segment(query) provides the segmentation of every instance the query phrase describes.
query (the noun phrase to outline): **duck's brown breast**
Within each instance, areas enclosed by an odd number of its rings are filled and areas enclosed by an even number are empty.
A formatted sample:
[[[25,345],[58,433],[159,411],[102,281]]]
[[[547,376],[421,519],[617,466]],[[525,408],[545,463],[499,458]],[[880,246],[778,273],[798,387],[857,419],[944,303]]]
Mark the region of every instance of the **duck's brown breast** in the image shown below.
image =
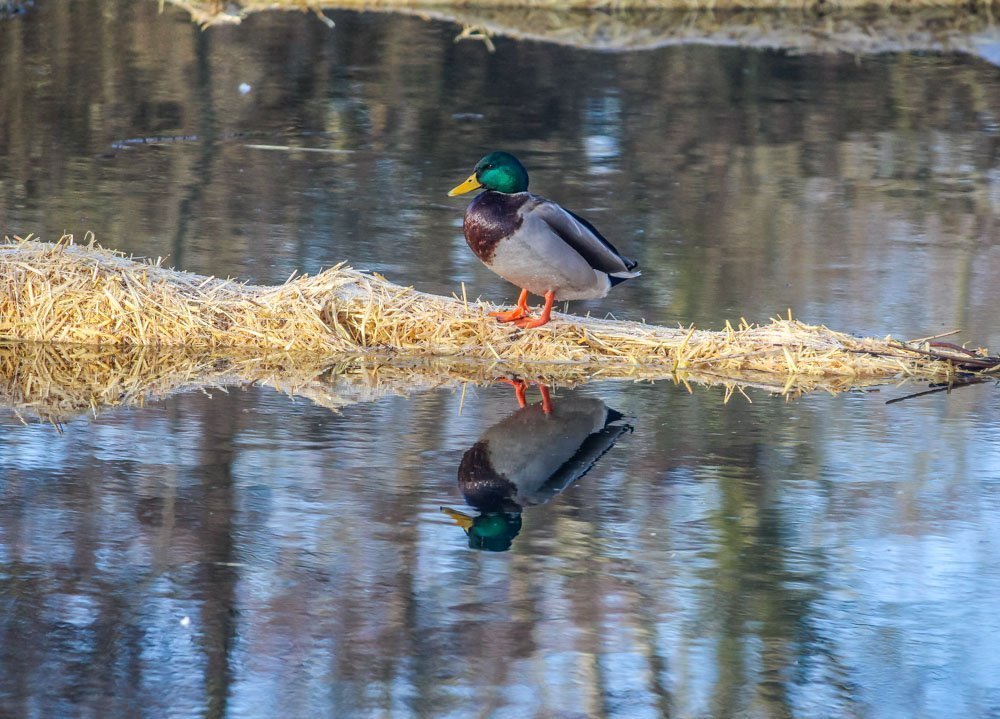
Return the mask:
[[[503,239],[510,236],[520,228],[523,220],[519,211],[533,197],[527,192],[507,194],[487,190],[474,199],[466,211],[463,226],[464,234],[469,246],[482,261],[489,265],[493,259],[498,243]]]

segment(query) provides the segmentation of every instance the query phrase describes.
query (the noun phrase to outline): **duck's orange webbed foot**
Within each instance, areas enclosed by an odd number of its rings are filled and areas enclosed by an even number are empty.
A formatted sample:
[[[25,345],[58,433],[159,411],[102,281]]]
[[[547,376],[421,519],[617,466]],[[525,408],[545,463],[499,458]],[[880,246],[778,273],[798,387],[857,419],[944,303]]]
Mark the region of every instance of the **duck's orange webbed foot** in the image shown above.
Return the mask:
[[[503,323],[516,321],[526,317],[528,314],[527,310],[518,307],[516,307],[509,311],[500,311],[488,313],[493,317],[496,317],[499,322]]]
[[[555,292],[551,290],[545,293],[545,304],[541,315],[537,318],[526,318],[515,320],[515,325],[522,329],[527,329],[541,326],[549,322],[551,318],[551,313],[554,301]]]
[[[517,305],[511,311],[500,311],[488,313],[492,316],[497,318],[499,322],[512,322],[527,317],[529,313],[529,309],[527,305],[528,293],[528,289],[522,289]]]

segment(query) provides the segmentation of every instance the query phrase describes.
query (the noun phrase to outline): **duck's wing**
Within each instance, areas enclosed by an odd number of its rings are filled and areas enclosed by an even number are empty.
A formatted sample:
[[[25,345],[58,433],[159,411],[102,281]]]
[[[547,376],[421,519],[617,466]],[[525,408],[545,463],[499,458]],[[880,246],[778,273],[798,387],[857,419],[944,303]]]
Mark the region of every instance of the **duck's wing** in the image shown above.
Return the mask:
[[[592,433],[581,442],[574,455],[549,477],[539,494],[550,493],[554,495],[560,492],[589,472],[602,457],[614,446],[621,435],[633,431],[632,425],[627,422],[622,414],[610,408],[605,407],[604,428]]]
[[[543,199],[528,211],[544,221],[552,231],[584,258],[594,268],[614,277],[629,278],[639,274],[636,270],[638,265],[636,261],[622,255],[591,223],[551,201]]]

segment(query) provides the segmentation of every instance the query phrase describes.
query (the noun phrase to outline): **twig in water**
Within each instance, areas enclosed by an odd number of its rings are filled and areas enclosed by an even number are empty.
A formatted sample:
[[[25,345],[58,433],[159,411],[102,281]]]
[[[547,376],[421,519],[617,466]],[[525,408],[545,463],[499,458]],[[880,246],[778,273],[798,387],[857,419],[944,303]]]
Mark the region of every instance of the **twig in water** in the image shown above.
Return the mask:
[[[980,384],[990,381],[990,378],[978,377],[973,377],[936,385],[930,385],[931,389],[926,390],[886,401],[886,404],[891,404],[928,395],[942,392],[946,392],[950,393],[953,389]]]

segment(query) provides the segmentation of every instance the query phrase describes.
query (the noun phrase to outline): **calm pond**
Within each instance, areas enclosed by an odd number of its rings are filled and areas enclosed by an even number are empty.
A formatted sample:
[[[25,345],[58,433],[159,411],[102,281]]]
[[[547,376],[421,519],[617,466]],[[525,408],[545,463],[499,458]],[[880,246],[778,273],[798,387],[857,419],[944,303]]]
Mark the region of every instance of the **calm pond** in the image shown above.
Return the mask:
[[[338,411],[261,386],[178,393],[144,406],[78,414],[56,428],[17,403],[7,375],[0,456],[0,717],[997,717],[1000,713],[1000,406],[993,383],[886,403],[929,388],[918,383],[789,399],[752,388],[725,401],[722,388],[606,382],[552,388],[550,415],[533,385],[521,410],[508,384],[364,394]],[[200,273],[274,283],[344,261],[422,290],[512,302],[518,291],[482,267],[461,238],[465,199],[444,196],[487,150],[513,150],[531,171],[532,189],[583,213],[643,269],[642,277],[572,311],[709,327],[786,313],[861,335],[920,337],[962,328],[960,338],[1000,349],[1000,69],[963,54],[814,55],[694,45],[615,53],[503,38],[455,43],[456,25],[388,14],[331,13],[333,30],[308,13],[259,14],[236,26],[199,30],[185,13],[154,1],[37,1],[26,13],[0,19],[0,217],[7,236],[95,232],[102,244]],[[492,467],[524,480],[516,496],[475,485]]]

